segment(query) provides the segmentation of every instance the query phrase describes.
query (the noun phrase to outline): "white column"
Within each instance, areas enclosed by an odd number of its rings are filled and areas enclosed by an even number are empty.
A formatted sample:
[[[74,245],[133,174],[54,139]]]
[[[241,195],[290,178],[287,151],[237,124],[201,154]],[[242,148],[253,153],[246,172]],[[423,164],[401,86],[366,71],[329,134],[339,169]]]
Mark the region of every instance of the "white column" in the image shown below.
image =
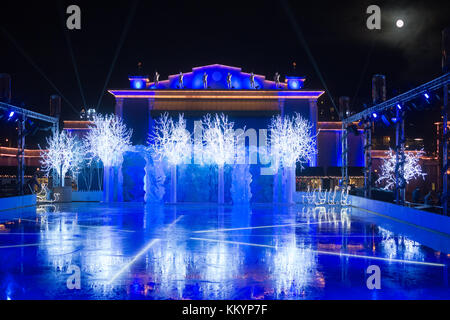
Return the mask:
[[[172,165],[171,168],[171,182],[170,201],[172,203],[176,203],[177,201],[177,167],[176,165]]]
[[[218,203],[220,204],[224,204],[224,165],[219,165],[218,168]]]
[[[294,204],[293,195],[296,190],[296,176],[295,167],[288,167],[290,168],[285,168],[286,174],[286,202],[289,204]]]
[[[124,99],[122,98],[116,98],[115,111],[115,115],[116,115],[122,118],[123,116],[123,105]]]

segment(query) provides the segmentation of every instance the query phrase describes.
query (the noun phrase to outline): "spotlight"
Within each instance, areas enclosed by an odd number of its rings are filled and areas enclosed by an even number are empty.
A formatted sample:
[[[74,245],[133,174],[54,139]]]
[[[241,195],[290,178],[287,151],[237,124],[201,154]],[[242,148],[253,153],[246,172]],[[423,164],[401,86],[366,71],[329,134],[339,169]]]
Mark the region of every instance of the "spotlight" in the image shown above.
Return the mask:
[[[424,97],[427,99],[429,99],[429,97],[430,97],[428,93],[424,93]]]
[[[397,123],[398,119],[396,117],[392,117],[394,118],[391,118],[392,123]]]
[[[14,115],[16,113],[13,111],[12,110],[9,114],[8,118],[9,117],[10,120]]]
[[[384,114],[381,116],[381,118],[383,122],[386,126],[390,126],[390,122],[389,121]]]
[[[377,113],[373,112],[375,113],[372,113],[372,116],[375,120],[378,116]]]
[[[399,104],[397,104],[398,111],[399,110],[403,109],[401,108],[403,107]]]

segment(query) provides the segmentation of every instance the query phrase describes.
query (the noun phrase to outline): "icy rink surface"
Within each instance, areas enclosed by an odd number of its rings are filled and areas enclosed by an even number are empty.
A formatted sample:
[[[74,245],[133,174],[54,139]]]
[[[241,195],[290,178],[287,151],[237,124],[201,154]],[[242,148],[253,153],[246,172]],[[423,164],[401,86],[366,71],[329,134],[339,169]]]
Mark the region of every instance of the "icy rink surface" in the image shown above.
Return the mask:
[[[449,284],[450,236],[420,229],[353,208],[273,205],[231,206],[218,206],[214,204],[185,204],[158,206],[133,203],[71,203],[0,212],[0,299],[450,299]],[[366,271],[370,265],[379,265],[381,273],[381,290],[369,290],[365,282],[369,276]],[[80,269],[80,289],[68,289],[67,281],[75,267]]]

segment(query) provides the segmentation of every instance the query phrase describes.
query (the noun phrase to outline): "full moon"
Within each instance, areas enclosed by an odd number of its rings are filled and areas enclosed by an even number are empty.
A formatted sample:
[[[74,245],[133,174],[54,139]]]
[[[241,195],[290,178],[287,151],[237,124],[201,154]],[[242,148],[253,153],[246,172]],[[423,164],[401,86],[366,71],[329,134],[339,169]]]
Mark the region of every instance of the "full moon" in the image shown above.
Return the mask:
[[[402,28],[404,25],[404,21],[402,19],[398,19],[396,22],[396,26],[399,28]]]

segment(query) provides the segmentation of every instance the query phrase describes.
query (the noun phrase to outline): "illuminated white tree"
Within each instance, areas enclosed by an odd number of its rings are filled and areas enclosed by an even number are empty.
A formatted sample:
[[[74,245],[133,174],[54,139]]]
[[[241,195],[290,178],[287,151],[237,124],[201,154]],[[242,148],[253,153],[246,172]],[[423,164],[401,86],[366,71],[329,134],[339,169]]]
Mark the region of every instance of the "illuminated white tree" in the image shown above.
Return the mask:
[[[299,164],[302,169],[304,164],[313,160],[313,156],[317,154],[316,141],[316,135],[313,134],[313,127],[310,121],[303,118],[296,112],[292,117],[288,116],[283,117],[279,115],[273,118],[269,126],[270,132],[270,143],[272,162],[272,166],[276,172],[274,184],[274,198],[278,199],[279,177],[278,171],[282,167],[284,176],[283,182],[287,180],[286,189],[284,193],[285,199],[288,203],[292,203],[292,197],[295,190],[295,174],[296,164]]]
[[[396,160],[396,153],[391,149],[386,152],[386,156],[383,160],[381,167],[380,177],[375,181],[379,184],[384,184],[383,189],[388,190],[393,190],[395,186],[396,180],[395,174]],[[424,155],[424,152],[422,150],[415,152],[405,152],[404,173],[404,178],[407,185],[410,181],[419,177],[424,178],[426,175],[426,173],[422,172],[422,168],[419,163],[420,157]]]
[[[43,171],[48,175],[53,170],[56,172],[61,186],[64,186],[64,178],[69,169],[73,176],[79,169],[84,159],[83,158],[84,152],[82,143],[74,136],[72,136],[69,132],[63,131],[60,133],[55,133],[49,138],[47,138],[47,149],[42,151],[42,158],[41,162]]]
[[[203,147],[203,157],[205,162],[216,164],[218,167],[218,204],[224,204],[224,164],[234,164],[236,157],[236,137],[233,129],[234,123],[229,121],[227,116],[223,114],[216,114],[212,116],[208,113],[202,120],[204,130],[203,135],[204,146]]]
[[[159,119],[155,120],[154,132],[149,137],[149,149],[161,160],[166,159],[171,168],[171,191],[170,200],[173,204],[177,202],[177,195],[176,191],[177,187],[177,179],[176,175],[177,171],[177,165],[190,160],[192,147],[191,135],[186,128],[186,122],[183,114],[179,114],[178,122],[174,122],[172,118],[169,117],[168,113],[164,113]]]
[[[110,177],[114,175],[115,168],[119,167],[123,161],[123,154],[131,147],[131,142],[132,130],[127,128],[120,117],[112,114],[103,116],[103,115],[98,114],[93,117],[92,123],[89,127],[89,131],[85,138],[85,144],[86,148],[93,156],[98,158],[102,161],[104,168],[104,183],[103,198],[106,203],[112,200],[112,192],[110,180]]]

